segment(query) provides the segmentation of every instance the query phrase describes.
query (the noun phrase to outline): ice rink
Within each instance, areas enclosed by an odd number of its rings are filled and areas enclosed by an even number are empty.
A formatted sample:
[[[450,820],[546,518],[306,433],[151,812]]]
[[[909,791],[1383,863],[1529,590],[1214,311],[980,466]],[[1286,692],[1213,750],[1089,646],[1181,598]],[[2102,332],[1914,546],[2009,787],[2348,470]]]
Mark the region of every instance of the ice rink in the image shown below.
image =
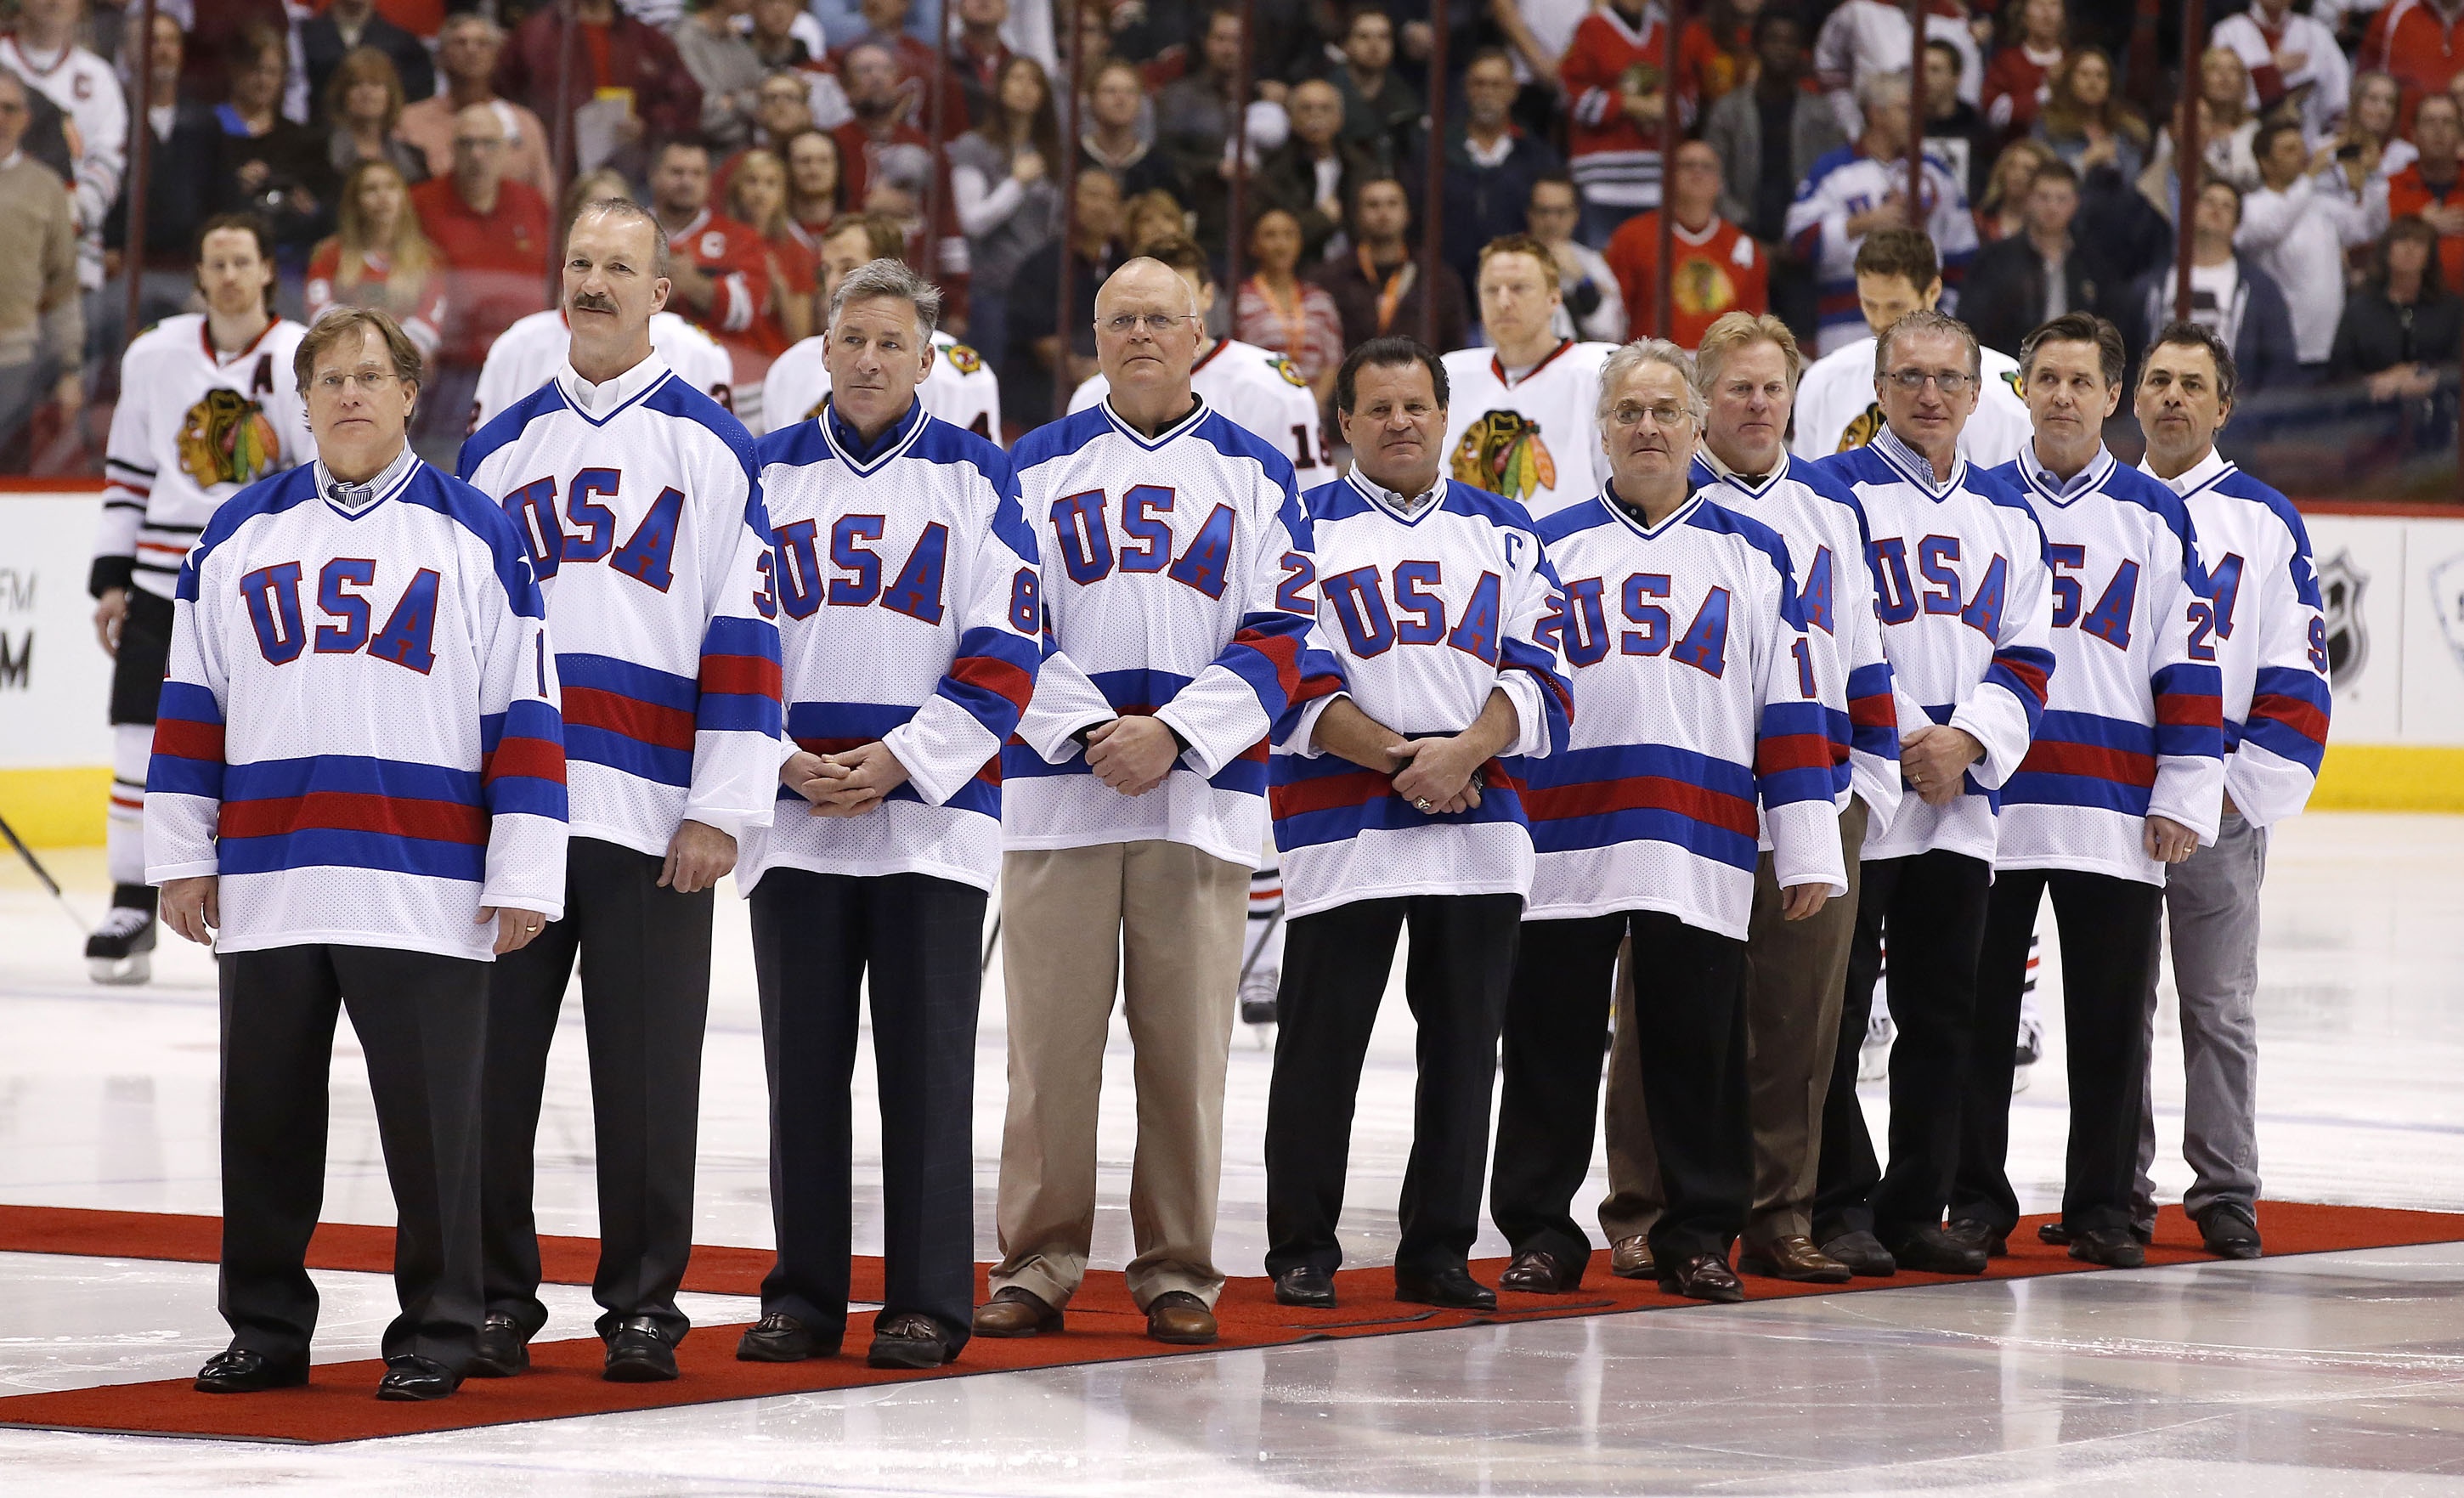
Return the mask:
[[[2464,1494],[2464,1245],[1796,1299],[1023,1373],[316,1447],[0,1431],[0,1491],[150,1494],[299,1487],[332,1495],[385,1492],[1203,1494],[1280,1492]],[[2316,813],[2279,829],[2267,886],[2262,969],[2260,1135],[2267,1196],[2302,1201],[2464,1209],[2464,818]],[[0,1202],[209,1214],[219,1211],[215,1136],[217,1021],[210,958],[167,937],[150,987],[106,991],[85,981],[78,934],[13,859],[0,872]],[[225,1341],[210,1266],[0,1253],[0,1393],[187,1376]],[[697,1243],[768,1245],[765,1094],[743,906],[724,889],[703,1097]],[[1392,995],[1363,1085],[1345,1237],[1351,1264],[1386,1261],[1413,1089],[1410,1020]],[[578,1002],[568,1002],[540,1131],[540,1229],[593,1234],[589,1112]],[[1243,1033],[1231,1066],[1219,1262],[1229,1274],[1261,1273],[1267,1048]],[[2047,931],[2048,1055],[2013,1109],[2012,1174],[2029,1212],[2057,1205],[2064,1125],[2058,953]],[[326,1220],[384,1223],[391,1211],[358,1053],[345,1032],[337,1051]],[[1125,1262],[1132,1105],[1127,1041],[1117,1024],[1108,1062],[1098,1265]],[[1004,1076],[999,966],[988,979],[977,1066],[978,1257],[988,1259]],[[392,1303],[384,1278],[325,1273],[319,1360],[368,1358]],[[2155,1054],[2162,1195],[2179,1199],[2180,1048],[2167,1009]],[[865,1142],[869,1064],[858,1068],[858,1252],[878,1253],[877,1123]],[[107,900],[99,849],[47,854],[88,917]],[[549,1337],[587,1334],[587,1290],[552,1289]],[[753,1301],[698,1295],[686,1310],[705,1325],[753,1319]]]

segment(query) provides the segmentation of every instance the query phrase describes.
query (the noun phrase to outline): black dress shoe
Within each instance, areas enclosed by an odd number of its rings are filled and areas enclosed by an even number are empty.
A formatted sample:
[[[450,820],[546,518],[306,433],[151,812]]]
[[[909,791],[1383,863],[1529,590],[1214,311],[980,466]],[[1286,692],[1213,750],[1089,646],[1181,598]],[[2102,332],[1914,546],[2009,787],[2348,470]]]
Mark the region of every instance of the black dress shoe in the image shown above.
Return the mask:
[[[1311,1266],[1302,1264],[1273,1276],[1273,1298],[1281,1305],[1319,1309],[1332,1309],[1338,1304],[1330,1273]]]
[[[455,1392],[462,1378],[440,1364],[422,1357],[407,1355],[387,1360],[387,1368],[377,1388],[376,1398],[385,1401],[423,1402],[445,1399]]]
[[[650,1316],[634,1316],[620,1323],[613,1336],[609,1337],[603,1377],[611,1382],[645,1382],[673,1380],[678,1375],[673,1350]]]
[[[741,1334],[735,1355],[738,1361],[790,1363],[835,1353],[836,1344],[824,1348],[818,1335],[797,1318],[781,1313],[766,1313],[759,1323]]]
[[[2218,1207],[2210,1210],[2198,1221],[2203,1242],[2208,1251],[2221,1258],[2239,1261],[2254,1260],[2262,1256],[2262,1241],[2254,1222],[2233,1207]]]
[[[1820,1250],[1828,1258],[1846,1265],[1855,1277],[1892,1277],[1899,1265],[1892,1255],[1870,1231],[1852,1230],[1822,1243]]]
[[[1501,1276],[1497,1286],[1500,1290],[1518,1293],[1559,1294],[1571,1293],[1579,1289],[1585,1267],[1545,1250],[1533,1249],[1518,1254]]]
[[[1397,1268],[1396,1273],[1396,1298],[1400,1301],[1429,1305],[1449,1309],[1491,1311],[1497,1307],[1494,1291],[1477,1283],[1464,1268],[1452,1267],[1431,1273],[1419,1273]]]
[[[2009,1256],[2007,1233],[1979,1219],[1953,1218],[1943,1230],[1945,1236],[1959,1246],[1979,1251],[1989,1258]]]
[[[193,1386],[197,1392],[211,1394],[250,1393],[306,1385],[310,1367],[305,1359],[276,1363],[256,1351],[234,1348],[216,1355],[200,1370]]]
[[[2107,1267],[2127,1268],[2143,1267],[2145,1263],[2145,1251],[2129,1230],[2118,1227],[2102,1227],[2082,1231],[2072,1231],[2068,1257]]]
[[[485,1317],[477,1335],[475,1354],[464,1372],[466,1377],[508,1377],[526,1372],[531,1363],[527,1344],[514,1316],[505,1312],[491,1312]]]
[[[2059,1246],[2067,1245],[2072,1241],[2069,1229],[2057,1220],[2041,1223],[2036,1231],[2039,1242],[2049,1245]]]
[[[876,1319],[874,1337],[867,1354],[868,1366],[876,1369],[904,1369],[918,1370],[937,1368],[953,1360],[957,1354],[945,1340],[940,1324],[922,1312],[907,1311]]]
[[[1714,1303],[1737,1303],[1744,1299],[1740,1283],[1726,1262],[1718,1256],[1706,1253],[1694,1255],[1672,1267],[1663,1266],[1658,1287],[1664,1292]]]
[[[1920,1225],[1898,1240],[1885,1245],[1900,1267],[1920,1272],[1964,1275],[1981,1275],[1987,1267],[1987,1256],[1983,1248],[1964,1246],[1936,1225]]]

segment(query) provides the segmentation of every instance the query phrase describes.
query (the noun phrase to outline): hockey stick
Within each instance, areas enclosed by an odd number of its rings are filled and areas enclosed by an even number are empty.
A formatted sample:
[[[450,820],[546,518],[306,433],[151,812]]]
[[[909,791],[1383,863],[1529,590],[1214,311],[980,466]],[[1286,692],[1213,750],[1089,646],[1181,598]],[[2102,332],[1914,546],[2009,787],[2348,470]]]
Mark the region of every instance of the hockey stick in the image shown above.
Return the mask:
[[[0,816],[0,833],[31,870],[38,881],[51,894],[82,934],[90,930],[89,924],[67,900],[61,888],[34,853],[11,826],[4,816]]]
[[[1240,982],[1245,981],[1284,916],[1284,908],[1279,904],[1253,946],[1241,969],[1236,986],[1236,992]]]

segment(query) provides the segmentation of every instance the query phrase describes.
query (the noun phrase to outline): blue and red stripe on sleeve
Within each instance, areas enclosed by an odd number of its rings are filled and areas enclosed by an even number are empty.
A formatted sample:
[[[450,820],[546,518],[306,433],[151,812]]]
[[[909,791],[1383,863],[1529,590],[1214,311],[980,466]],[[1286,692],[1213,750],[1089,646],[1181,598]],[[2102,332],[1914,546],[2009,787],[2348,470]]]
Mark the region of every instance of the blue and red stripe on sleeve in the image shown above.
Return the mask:
[[[1570,737],[1574,709],[1571,686],[1550,652],[1532,644],[1508,637],[1501,643],[1499,667],[1503,670],[1518,670],[1527,672],[1539,684],[1546,716],[1548,739],[1551,754],[1564,752]]]
[[[2159,669],[2151,678],[2156,717],[2155,747],[2160,756],[2221,758],[2223,751],[2220,669],[2208,664],[2177,664]]]
[[[2057,662],[2051,651],[2034,647],[2013,646],[1995,650],[1983,681],[2000,685],[2020,701],[2032,738],[2035,734],[2047,701],[2048,685]]]
[[[220,705],[209,689],[193,683],[170,681],[164,684],[159,701],[147,786],[152,791],[219,800],[223,797],[225,773],[225,720]]]
[[[996,628],[979,627],[966,630],[957,643],[957,654],[935,693],[961,707],[998,739],[1006,740],[1014,731],[1031,697],[1043,652],[1037,641]]]
[[[1311,621],[1305,616],[1282,612],[1257,612],[1245,617],[1234,637],[1217,661],[1251,687],[1271,725],[1269,738],[1279,738],[1289,731],[1297,710],[1309,701],[1342,690],[1341,666],[1330,652],[1310,648],[1307,641]]]
[[[782,668],[777,629],[769,621],[725,616],[712,617],[706,631],[699,663],[699,693],[694,711],[694,725],[698,730],[747,732],[778,737],[781,725]]]
[[[506,714],[484,716],[481,720],[482,787],[490,814],[530,814],[565,822],[568,818],[563,725],[558,710],[543,701],[520,700],[511,703]]]
[[[1758,792],[1766,808],[1799,802],[1830,801],[1837,790],[1831,769],[1833,745],[1825,711],[1818,702],[1769,703],[1762,712],[1755,754],[1755,775]]]
[[[2303,766],[2315,775],[2322,759],[2328,729],[2330,709],[2326,685],[2315,673],[2294,668],[2269,667],[2256,672],[2249,716],[2239,737],[2243,742],[2255,742],[2281,758]]]

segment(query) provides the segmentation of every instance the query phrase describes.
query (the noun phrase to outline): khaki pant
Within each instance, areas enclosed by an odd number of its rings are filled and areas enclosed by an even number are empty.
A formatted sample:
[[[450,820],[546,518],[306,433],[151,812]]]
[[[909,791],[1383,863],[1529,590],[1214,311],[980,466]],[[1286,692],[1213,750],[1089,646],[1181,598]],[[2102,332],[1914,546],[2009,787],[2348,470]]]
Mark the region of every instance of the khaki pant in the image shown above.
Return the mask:
[[[1007,852],[1002,870],[1002,932],[1008,1043],[1008,1090],[997,1212],[1001,1263],[990,1273],[992,1290],[1019,1285],[1056,1308],[1066,1305],[1084,1276],[1096,1213],[1097,1124],[1104,1054],[1114,995],[1119,991],[1133,1046],[1138,1131],[1130,1190],[1135,1257],[1125,1270],[1129,1289],[1140,1308],[1169,1290],[1191,1292],[1212,1306],[1223,1280],[1211,1260],[1221,1167],[1222,1106],[1250,870],[1181,844],[1153,840],[1075,848]]]
[[[1809,1235],[1821,1143],[1821,1120],[1829,1090],[1859,892],[1859,855],[1869,817],[1863,802],[1853,797],[1839,819],[1849,891],[1806,921],[1785,921],[1771,855],[1760,856],[1748,937],[1747,1006],[1749,1103],[1753,1137],[1754,1207],[1742,1240],[1749,1246],[1762,1247],[1785,1237]],[[1610,1193],[1600,1205],[1600,1223],[1612,1243],[1651,1230],[1666,1201],[1647,1117],[1635,1046],[1617,1046],[1609,1064],[1604,1123]],[[1625,1034],[1635,1023],[1632,977],[1621,956],[1616,997],[1617,1030]]]

